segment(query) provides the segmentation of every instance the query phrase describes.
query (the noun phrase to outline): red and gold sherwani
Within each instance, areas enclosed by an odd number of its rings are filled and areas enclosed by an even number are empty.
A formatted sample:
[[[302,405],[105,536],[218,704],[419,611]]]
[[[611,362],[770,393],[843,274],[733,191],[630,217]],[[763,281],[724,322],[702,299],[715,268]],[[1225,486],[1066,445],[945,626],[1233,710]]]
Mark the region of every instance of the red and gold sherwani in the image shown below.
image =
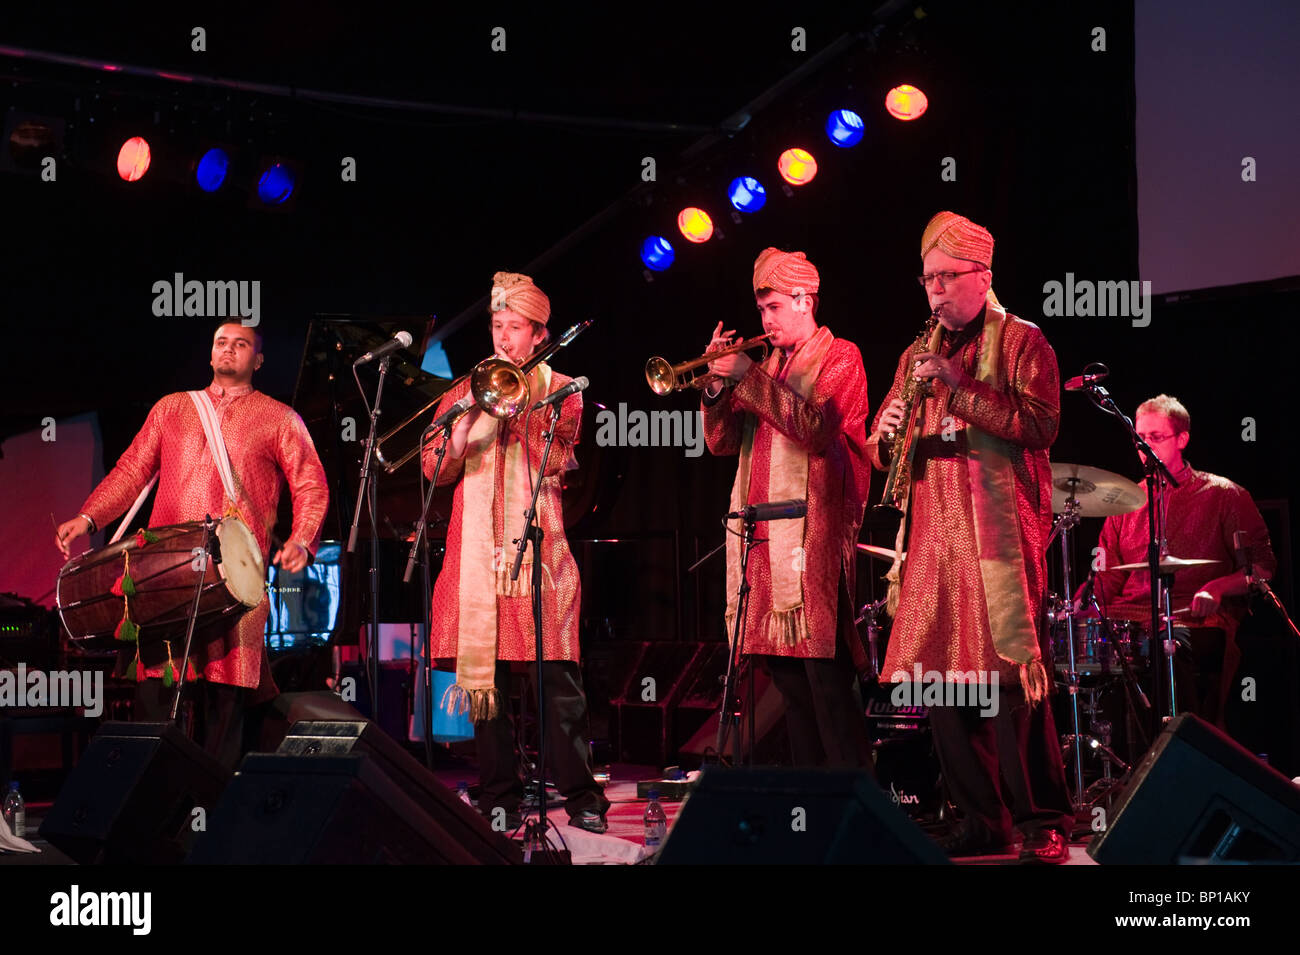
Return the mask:
[[[582,409],[580,392],[564,399],[538,502],[538,522],[543,531],[542,558],[543,649],[546,660],[579,661],[580,582],[577,565],[570,551],[564,528],[561,494],[561,473],[577,467],[574,455]],[[447,453],[438,481],[440,485],[457,482],[442,568],[434,588],[432,603],[431,656],[438,660],[458,657],[460,622],[461,555],[465,542],[465,462],[474,452],[468,447],[465,457],[454,459]],[[551,416],[548,408],[497,422],[497,445],[495,483],[492,504],[492,541],[506,543],[497,571],[508,574],[515,560],[514,540],[523,529],[523,514],[529,503],[525,498],[508,514],[504,513],[506,454],[514,445],[522,445],[527,418],[529,464],[535,480],[545,442],[543,435]],[[534,661],[535,643],[531,598],[525,590],[516,596],[497,595],[497,659],[505,661]],[[436,413],[441,414],[470,392],[468,380],[445,394]],[[431,479],[436,461],[436,440],[426,444],[422,457],[425,476]],[[534,401],[542,395],[538,379],[545,366],[540,365],[528,375]],[[547,393],[554,393],[573,379],[553,371]],[[519,586],[524,586],[529,564],[523,564]]]
[[[976,534],[969,432],[974,428],[1003,441],[1011,465],[1012,491],[1009,499],[998,502],[1005,520],[1018,528],[1025,578],[1020,584],[1035,614],[1046,588],[1045,543],[1051,524],[1051,477],[1048,450],[1057,433],[1059,418],[1059,374],[1055,355],[1039,328],[1008,313],[1004,322],[996,385],[977,380],[975,374],[988,309],[956,334],[945,329],[939,350],[946,358],[956,357],[965,374],[955,391],[935,378],[933,396],[923,402],[914,460],[905,565],[899,602],[882,671],[884,680],[901,670],[912,680],[914,663],[920,662],[922,671],[998,672],[1002,687],[1019,685],[1019,666],[1001,658],[995,649]],[[883,411],[900,393],[912,365],[910,348],[900,359],[891,390],[880,406]],[[867,444],[874,465],[884,471],[888,466],[888,448],[879,446],[877,415]],[[1051,659],[1041,632],[1038,640],[1048,667]]]
[[[841,577],[852,600],[856,565],[855,550],[869,488],[870,468],[865,449],[865,425],[868,412],[867,381],[858,347],[845,339],[832,339],[809,400],[803,399],[783,381],[791,360],[785,359],[774,377],[758,362],[713,404],[703,403],[703,419],[707,446],[714,455],[735,455],[740,452],[746,416],[756,417],[747,505],[770,501],[768,482],[774,432],[779,432],[807,454],[807,510],[804,533],[802,594],[807,638],[793,644],[765,635],[764,621],[773,608],[770,546],[762,543],[752,549],[747,569],[751,591],[746,616],[745,653],[834,660],[836,653],[838,592]],[[770,539],[771,525],[765,522],[756,526],[756,539]]]
[[[282,486],[287,479],[293,506],[293,524],[289,537],[314,555],[329,501],[325,474],[307,429],[292,408],[248,386],[223,389],[214,383],[204,392],[217,414],[237,486],[241,491],[237,512],[259,543],[264,564],[270,559],[270,540]],[[198,412],[187,392],[167,394],[151,410],[143,427],[113,469],[80,509],[101,527],[125,512],[156,471],[161,471],[149,525],[154,527],[221,517],[226,511],[226,494],[211,455]],[[260,690],[259,697],[275,693],[265,655],[264,629],[269,610],[268,597],[256,608],[243,615],[230,630],[196,638],[192,658],[199,675],[212,682]],[[149,677],[162,677],[163,663],[148,669]]]

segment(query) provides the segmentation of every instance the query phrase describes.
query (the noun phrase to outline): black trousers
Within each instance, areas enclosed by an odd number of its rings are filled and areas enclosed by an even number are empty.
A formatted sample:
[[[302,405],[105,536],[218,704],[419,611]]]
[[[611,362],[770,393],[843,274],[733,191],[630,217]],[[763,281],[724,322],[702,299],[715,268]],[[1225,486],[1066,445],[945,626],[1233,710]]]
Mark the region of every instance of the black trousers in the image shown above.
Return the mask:
[[[1058,828],[1068,836],[1074,821],[1050,699],[1041,700],[1031,711],[1020,688],[999,688],[997,715],[983,717],[978,706],[936,706],[929,710],[935,745],[944,777],[956,808],[964,815],[966,828],[972,835],[1010,842],[1015,828],[1026,834],[1040,828]]]
[[[794,765],[798,767],[872,769],[871,751],[866,729],[863,703],[858,685],[857,674],[846,641],[845,621],[852,627],[853,612],[841,577],[838,614],[840,624],[834,659],[791,658],[767,655],[762,657],[783,700]]]
[[[606,813],[611,805],[593,776],[590,747],[586,738],[587,710],[578,664],[571,661],[545,661],[543,666],[546,714],[546,770],[565,799],[565,809],[572,818],[585,810]],[[495,719],[475,724],[475,738],[480,768],[479,810],[488,816],[498,806],[509,812],[517,812],[525,794],[515,748],[516,734],[513,722],[503,706],[503,712]],[[511,663],[498,660],[494,677],[496,688],[503,702],[509,699]],[[525,664],[530,686],[535,686],[536,663]]]
[[[194,718],[193,739],[207,752],[233,772],[242,756],[244,723],[248,690],[242,687],[198,680],[186,683],[182,703],[192,700]],[[137,683],[133,714],[137,722],[165,722],[169,720],[175,690],[164,686],[161,679],[148,679]]]

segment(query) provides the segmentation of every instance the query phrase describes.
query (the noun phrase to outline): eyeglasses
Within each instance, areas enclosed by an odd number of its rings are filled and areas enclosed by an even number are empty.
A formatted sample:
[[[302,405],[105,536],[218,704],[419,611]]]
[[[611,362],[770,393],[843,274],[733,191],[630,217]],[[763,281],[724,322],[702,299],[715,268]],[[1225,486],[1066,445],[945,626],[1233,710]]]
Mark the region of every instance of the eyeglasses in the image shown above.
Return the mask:
[[[1144,434],[1138,433],[1140,437],[1149,444],[1160,444],[1175,438],[1177,434]]]
[[[923,287],[928,287],[934,283],[935,279],[939,279],[945,287],[953,283],[958,276],[983,271],[985,269],[978,268],[962,271],[944,271],[933,273],[929,273],[917,276],[918,283]]]

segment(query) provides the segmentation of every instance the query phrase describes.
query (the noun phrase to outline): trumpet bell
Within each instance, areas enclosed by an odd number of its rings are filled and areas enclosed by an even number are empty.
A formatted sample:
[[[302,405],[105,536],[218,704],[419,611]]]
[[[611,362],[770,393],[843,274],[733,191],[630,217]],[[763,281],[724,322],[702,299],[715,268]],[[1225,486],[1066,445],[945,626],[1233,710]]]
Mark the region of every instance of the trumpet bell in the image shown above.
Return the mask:
[[[524,372],[512,363],[499,358],[491,358],[478,363],[471,375],[471,392],[480,408],[491,416],[498,418],[511,418],[526,406],[530,398],[530,390]]]
[[[669,394],[676,388],[676,376],[671,365],[663,357],[653,357],[646,362],[645,373],[648,384],[657,395],[664,396]]]

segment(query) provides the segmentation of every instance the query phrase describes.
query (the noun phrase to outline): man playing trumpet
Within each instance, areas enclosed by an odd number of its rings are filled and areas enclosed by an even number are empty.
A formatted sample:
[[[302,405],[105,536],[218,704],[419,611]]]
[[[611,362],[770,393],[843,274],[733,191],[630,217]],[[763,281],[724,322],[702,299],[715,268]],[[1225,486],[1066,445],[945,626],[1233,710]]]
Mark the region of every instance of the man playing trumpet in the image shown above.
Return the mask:
[[[765,332],[771,334],[772,353],[760,364],[740,352],[715,359],[708,367],[726,381],[710,383],[702,398],[706,442],[712,454],[740,456],[729,510],[774,500],[806,499],[807,517],[758,523],[755,538],[766,543],[753,549],[748,567],[749,595],[743,652],[763,660],[782,695],[795,765],[870,768],[870,752],[855,674],[867,665],[853,621],[855,550],[871,475],[864,444],[868,386],[858,347],[817,324],[819,274],[803,253],[767,248],[754,263],[753,289]],[[734,633],[741,554],[740,538],[732,533],[727,542],[727,633]],[[732,334],[717,324],[709,350],[721,348]]]
[[[931,219],[922,236],[923,286],[942,329],[937,350],[905,351],[868,443],[874,465],[887,471],[891,444],[886,435],[904,432],[904,403],[899,399],[909,376],[932,383],[932,396],[920,399],[915,450],[898,549],[908,557],[891,571],[890,606],[897,606],[881,679],[914,682],[915,672],[943,675],[943,681],[991,684],[996,706],[991,715],[970,706],[930,707],[936,749],[954,801],[965,817],[965,827],[944,845],[952,855],[1000,852],[1011,841],[1013,825],[1024,832],[1023,860],[1058,863],[1068,859],[1069,802],[1052,713],[1045,701],[1050,685],[1044,659],[1051,661],[1036,623],[1046,583],[1045,542],[1051,523],[1052,488],[1047,449],[1056,436],[1059,418],[1059,373],[1054,353],[1039,328],[1004,311],[991,291],[993,239],[989,231],[959,215],[943,211]]]
[[[560,475],[578,465],[573,455],[583,406],[580,392],[564,398],[546,474],[538,475],[550,412],[525,413],[503,420],[485,414],[475,405],[453,426],[439,484],[457,483],[443,564],[432,597],[431,657],[455,662],[456,682],[448,694],[448,710],[468,710],[474,725],[480,769],[480,810],[491,819],[498,808],[516,825],[524,790],[515,759],[514,736],[507,711],[511,662],[536,660],[531,594],[531,561],[540,559],[530,545],[517,579],[511,580],[515,546],[531,496],[532,480],[542,480],[536,515],[544,536],[541,548],[544,667],[548,763],[574,826],[603,833],[609,803],[593,776],[590,749],[585,736],[588,715],[579,670],[580,575],[564,534]],[[497,272],[491,296],[491,332],[497,356],[522,366],[546,341],[550,299],[525,275]],[[541,362],[527,374],[533,402],[572,381]],[[439,416],[470,391],[469,378],[461,386],[449,389],[439,404]],[[434,474],[436,440],[425,446],[421,460],[426,478]]]

